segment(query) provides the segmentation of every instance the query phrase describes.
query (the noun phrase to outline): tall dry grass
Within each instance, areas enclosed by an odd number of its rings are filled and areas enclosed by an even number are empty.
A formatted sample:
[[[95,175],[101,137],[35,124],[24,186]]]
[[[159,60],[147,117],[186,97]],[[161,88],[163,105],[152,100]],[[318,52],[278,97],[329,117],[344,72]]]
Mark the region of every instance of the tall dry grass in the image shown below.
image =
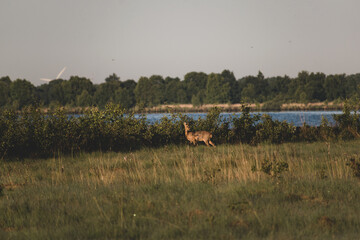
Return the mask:
[[[263,144],[256,146],[250,146],[245,144],[233,145],[223,145],[216,148],[208,148],[204,146],[168,146],[158,149],[149,148],[144,150],[126,153],[104,153],[80,154],[74,157],[58,157],[47,160],[35,161],[4,162],[3,171],[8,173],[1,176],[2,184],[6,186],[15,184],[36,183],[40,178],[51,179],[51,184],[57,185],[69,181],[78,182],[84,184],[100,184],[107,185],[119,182],[127,184],[170,183],[174,181],[179,181],[191,183],[209,181],[215,183],[246,182],[253,181],[257,182],[268,179],[268,176],[260,171],[251,171],[253,166],[259,167],[264,159],[283,161],[289,163],[289,171],[282,174],[285,179],[291,179],[296,178],[313,180],[317,178],[318,171],[322,171],[326,176],[332,179],[347,179],[351,177],[351,169],[345,165],[351,156],[358,156],[356,140],[352,142],[337,142],[331,143],[331,152],[328,152],[328,145],[324,143],[293,143],[278,145]]]
[[[312,143],[294,143],[278,145],[263,144],[256,146],[242,145],[222,145],[215,148],[172,145],[156,149],[152,148],[126,153],[100,152],[35,161],[1,162],[0,189],[0,239],[17,238],[70,238],[165,239],[175,238],[186,239],[206,239],[210,238],[223,239],[238,239],[243,237],[248,239],[315,238],[321,239],[336,238],[355,238],[360,232],[359,180],[353,176],[353,172],[346,164],[350,157],[359,158],[358,148],[359,140],[350,142]],[[288,163],[288,169],[275,176],[269,175],[260,169],[265,160]]]

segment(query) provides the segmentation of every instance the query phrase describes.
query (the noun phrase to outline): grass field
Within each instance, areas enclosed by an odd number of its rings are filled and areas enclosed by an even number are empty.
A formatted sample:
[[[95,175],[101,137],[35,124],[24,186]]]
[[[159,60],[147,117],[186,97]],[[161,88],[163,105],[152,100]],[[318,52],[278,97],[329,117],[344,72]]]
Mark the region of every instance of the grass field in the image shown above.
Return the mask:
[[[203,146],[168,146],[156,149],[147,149],[126,153],[93,153],[47,159],[7,161],[0,162],[0,239],[241,239],[357,239],[360,234],[360,196],[359,179],[353,176],[353,170],[346,164],[351,157],[359,158],[359,140],[347,142],[321,143],[296,143],[277,145],[221,145],[214,148]],[[280,169],[277,173],[267,174],[261,168],[265,162],[286,162],[289,169]]]

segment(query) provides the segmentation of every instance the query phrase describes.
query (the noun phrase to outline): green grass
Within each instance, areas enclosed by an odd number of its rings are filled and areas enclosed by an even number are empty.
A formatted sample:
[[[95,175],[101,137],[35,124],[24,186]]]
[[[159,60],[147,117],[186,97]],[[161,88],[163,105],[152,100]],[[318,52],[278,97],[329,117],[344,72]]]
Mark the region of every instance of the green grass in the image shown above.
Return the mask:
[[[103,153],[81,154],[77,156],[46,159],[14,161],[2,161],[0,169],[0,239],[238,239],[242,238],[251,239],[357,239],[360,234],[360,195],[359,180],[353,176],[352,170],[346,164],[350,157],[360,158],[358,152],[360,141],[319,143],[297,143],[277,145],[260,145],[255,147],[246,145],[222,145],[215,148],[184,146],[169,146],[157,149],[146,149],[129,153]],[[288,171],[282,171],[278,177],[273,177],[259,170],[264,159],[275,161],[283,161],[288,163]]]

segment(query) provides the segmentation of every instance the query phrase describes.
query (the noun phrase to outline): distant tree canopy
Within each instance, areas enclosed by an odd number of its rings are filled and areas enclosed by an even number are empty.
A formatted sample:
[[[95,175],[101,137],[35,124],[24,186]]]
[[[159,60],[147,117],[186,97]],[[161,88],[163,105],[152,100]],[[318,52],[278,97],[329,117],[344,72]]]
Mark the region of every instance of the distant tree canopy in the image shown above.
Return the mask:
[[[209,103],[215,103],[213,104],[220,103],[226,103],[230,102],[230,85],[229,83],[225,81],[224,77],[220,74],[217,74],[213,73],[208,76],[206,87],[206,102]]]
[[[90,79],[84,77],[72,76],[68,80],[58,79],[36,87],[30,82],[25,79],[17,79],[13,81],[7,76],[0,77],[0,107],[19,109],[35,103],[44,107],[64,106],[79,107],[96,106],[103,109],[107,103],[112,102],[120,105],[125,108],[129,109],[138,105],[142,107],[164,104],[191,103],[195,105],[200,105],[210,103],[232,103],[249,102],[253,103],[276,102],[288,103],[292,102],[305,103],[309,102],[343,100],[351,98],[360,98],[360,74],[347,75],[343,74],[327,75],[323,73],[316,73],[303,71],[298,73],[297,77],[291,78],[285,75],[266,78],[260,70],[256,76],[247,76],[237,79],[231,71],[225,70],[219,73],[188,72],[182,81],[179,77],[166,77],[155,75],[148,77],[142,77],[136,82],[132,80],[121,81],[115,73],[108,76],[103,83],[93,84]]]
[[[17,108],[21,108],[27,105],[29,105],[35,102],[36,101],[35,94],[35,88],[30,82],[25,80],[18,79],[16,80],[10,84],[10,98],[12,101],[13,106]]]

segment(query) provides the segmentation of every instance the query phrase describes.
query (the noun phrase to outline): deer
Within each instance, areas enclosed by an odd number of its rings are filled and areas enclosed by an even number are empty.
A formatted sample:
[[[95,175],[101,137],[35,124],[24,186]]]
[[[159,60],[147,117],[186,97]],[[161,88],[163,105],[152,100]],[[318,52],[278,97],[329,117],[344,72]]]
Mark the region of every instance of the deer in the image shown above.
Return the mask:
[[[211,133],[207,131],[199,131],[191,132],[189,131],[190,129],[188,125],[184,122],[185,131],[185,135],[187,139],[191,143],[195,145],[198,141],[202,141],[208,146],[212,145],[212,146],[216,147],[214,143],[210,140],[212,137],[212,133]]]

